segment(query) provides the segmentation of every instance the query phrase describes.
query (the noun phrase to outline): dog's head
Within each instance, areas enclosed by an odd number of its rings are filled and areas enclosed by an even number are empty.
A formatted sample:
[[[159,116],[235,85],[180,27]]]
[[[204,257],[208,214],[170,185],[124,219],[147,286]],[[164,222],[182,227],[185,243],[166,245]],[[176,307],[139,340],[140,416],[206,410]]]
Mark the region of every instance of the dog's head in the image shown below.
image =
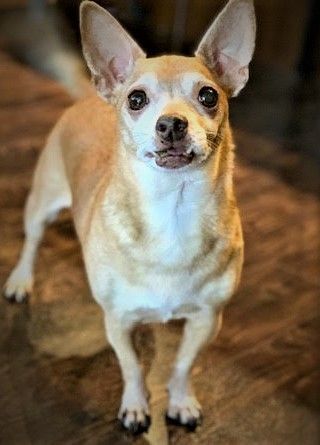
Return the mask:
[[[255,32],[255,18],[252,0],[230,0],[203,37],[195,53],[195,57],[167,56],[147,59],[145,53],[110,14],[93,2],[87,0],[81,4],[81,32],[84,55],[99,94],[113,103],[118,110],[121,122],[121,131],[125,146],[141,160],[156,168],[179,169],[183,167],[200,165],[208,159],[220,142],[223,126],[228,116],[228,97],[236,96],[248,81],[248,66],[254,50]]]

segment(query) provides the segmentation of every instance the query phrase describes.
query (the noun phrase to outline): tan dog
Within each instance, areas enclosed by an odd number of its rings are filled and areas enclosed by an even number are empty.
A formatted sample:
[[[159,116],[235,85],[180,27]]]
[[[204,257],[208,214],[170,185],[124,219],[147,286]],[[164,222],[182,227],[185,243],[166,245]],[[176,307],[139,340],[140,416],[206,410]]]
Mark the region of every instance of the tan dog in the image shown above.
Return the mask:
[[[66,111],[53,130],[39,159],[25,213],[25,228],[26,238],[21,257],[5,285],[5,297],[21,303],[32,289],[34,257],[46,223],[63,207],[71,207],[77,232],[82,245],[86,269],[93,295],[104,311],[108,337],[119,359],[124,381],[124,390],[119,416],[124,426],[133,432],[147,431],[150,422],[147,398],[142,373],[130,340],[130,332],[135,324],[181,318],[186,318],[184,335],[169,385],[168,418],[193,428],[201,421],[200,406],[193,393],[189,379],[190,369],[199,349],[212,333],[216,333],[220,326],[222,309],[233,293],[239,281],[243,257],[242,231],[232,183],[233,157],[233,143],[228,118],[228,98],[237,94],[248,80],[248,66],[254,50],[255,22],[252,0],[231,0],[206,33],[193,57],[165,56],[149,59],[112,16],[93,2],[85,1],[81,7],[81,29],[84,54],[100,97],[93,97],[78,103]]]

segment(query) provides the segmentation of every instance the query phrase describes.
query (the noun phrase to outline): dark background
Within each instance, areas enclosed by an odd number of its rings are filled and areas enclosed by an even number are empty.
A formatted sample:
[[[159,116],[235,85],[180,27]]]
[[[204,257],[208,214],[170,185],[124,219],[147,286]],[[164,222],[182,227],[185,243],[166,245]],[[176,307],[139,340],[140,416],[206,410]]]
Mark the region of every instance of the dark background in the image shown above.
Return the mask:
[[[254,59],[251,65],[251,77],[247,89],[233,103],[231,110],[232,121],[238,126],[275,140],[283,154],[298,154],[296,161],[294,155],[290,156],[290,164],[286,165],[283,171],[278,167],[285,180],[293,182],[301,187],[319,190],[318,182],[320,155],[320,102],[319,98],[320,58],[320,2],[316,0],[255,0],[258,27],[256,49]],[[66,84],[76,96],[81,95],[81,77],[86,70],[81,59],[78,25],[78,12],[79,0],[60,0],[54,1],[34,0],[0,0],[0,44],[16,57]],[[101,5],[109,9],[132,34],[149,55],[156,55],[168,52],[177,52],[190,55],[207,27],[225,2],[221,0],[165,0],[161,1],[141,0],[97,0]],[[272,155],[259,158],[259,163],[267,168],[278,168],[272,164]],[[65,53],[69,59],[69,63],[53,55]],[[77,73],[70,74],[71,65],[76,66]],[[247,156],[244,150],[241,155]]]

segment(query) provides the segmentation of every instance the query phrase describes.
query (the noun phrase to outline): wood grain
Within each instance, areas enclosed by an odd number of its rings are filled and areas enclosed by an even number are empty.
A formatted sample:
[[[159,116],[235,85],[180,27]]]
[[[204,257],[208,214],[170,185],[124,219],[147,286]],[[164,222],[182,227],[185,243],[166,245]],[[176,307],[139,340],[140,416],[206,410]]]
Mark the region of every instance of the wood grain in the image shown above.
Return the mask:
[[[311,184],[306,188],[295,185],[294,178],[287,182],[286,169],[288,158],[272,140],[266,140],[242,129],[236,132],[239,156],[236,172],[236,185],[243,219],[246,245],[245,267],[240,290],[226,309],[222,331],[215,343],[207,345],[198,358],[193,372],[196,389],[204,409],[205,418],[203,426],[194,434],[188,434],[182,430],[164,426],[162,413],[166,405],[165,382],[180,338],[181,324],[173,322],[167,326],[145,326],[136,330],[134,340],[144,366],[152,395],[153,427],[150,435],[133,440],[120,430],[115,419],[121,395],[121,380],[115,355],[105,341],[100,310],[91,299],[83,268],[80,250],[68,212],[64,213],[48,230],[40,250],[36,271],[35,292],[28,305],[16,306],[0,301],[0,442],[12,445],[103,444],[159,444],[248,445],[252,444],[315,445],[320,441],[320,408],[319,333],[320,329],[319,286],[320,255],[319,228],[320,204]],[[0,184],[1,230],[0,271],[2,284],[15,263],[22,241],[22,210],[37,155],[51,126],[70,101],[58,85],[15,63],[6,55],[0,53]]]

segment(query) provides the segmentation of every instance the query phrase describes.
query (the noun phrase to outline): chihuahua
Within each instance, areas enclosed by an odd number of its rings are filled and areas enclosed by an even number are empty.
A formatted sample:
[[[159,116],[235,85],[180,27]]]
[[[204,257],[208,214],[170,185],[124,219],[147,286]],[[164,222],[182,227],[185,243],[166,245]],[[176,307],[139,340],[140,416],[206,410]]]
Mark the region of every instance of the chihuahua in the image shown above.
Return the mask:
[[[118,416],[125,428],[134,433],[146,432],[150,424],[148,399],[141,369],[131,342],[131,331],[137,323],[164,322],[173,319],[185,319],[184,334],[168,386],[169,398],[167,420],[194,429],[201,421],[201,407],[194,394],[189,376],[192,364],[200,348],[210,336],[218,333],[223,308],[238,286],[243,260],[243,242],[241,225],[232,184],[234,147],[228,116],[228,98],[236,96],[248,81],[248,66],[254,50],[255,34],[255,14],[252,0],[230,0],[203,37],[193,57],[167,55],[148,59],[143,51],[110,14],[91,0],[81,3],[80,19],[83,52],[98,94],[76,103],[65,112],[52,131],[37,164],[31,192],[26,203],[24,223],[26,237],[19,261],[8,279],[4,289],[5,298],[21,303],[32,290],[34,258],[46,223],[52,221],[61,208],[71,207],[77,234],[81,243],[86,270],[92,294],[103,310],[107,335],[120,363],[124,384],[122,400]]]

